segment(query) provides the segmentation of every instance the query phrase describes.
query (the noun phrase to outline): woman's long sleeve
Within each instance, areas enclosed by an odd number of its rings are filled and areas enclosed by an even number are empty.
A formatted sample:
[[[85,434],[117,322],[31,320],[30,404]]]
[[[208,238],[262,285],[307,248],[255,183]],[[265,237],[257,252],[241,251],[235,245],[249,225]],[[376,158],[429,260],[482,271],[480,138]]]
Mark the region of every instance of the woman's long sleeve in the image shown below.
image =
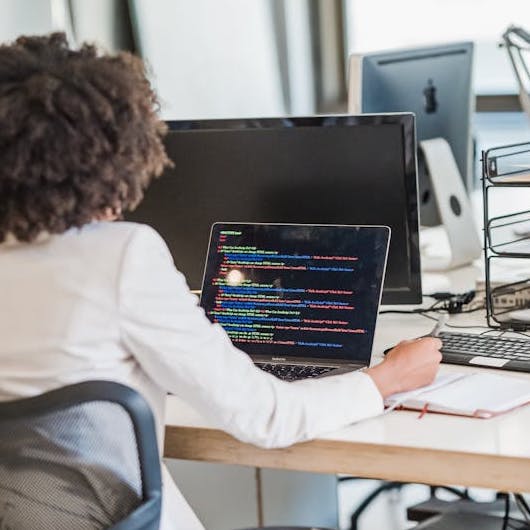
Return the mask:
[[[119,304],[122,340],[150,378],[167,391],[180,396],[205,416],[239,439],[265,447],[282,447],[331,431],[382,412],[383,408],[382,398],[371,378],[366,374],[358,372],[290,383],[284,382],[258,369],[247,355],[235,347],[221,327],[210,322],[198,304],[197,297],[190,292],[183,276],[175,268],[166,245],[157,233],[147,227],[142,227],[134,232],[123,258],[120,277]]]

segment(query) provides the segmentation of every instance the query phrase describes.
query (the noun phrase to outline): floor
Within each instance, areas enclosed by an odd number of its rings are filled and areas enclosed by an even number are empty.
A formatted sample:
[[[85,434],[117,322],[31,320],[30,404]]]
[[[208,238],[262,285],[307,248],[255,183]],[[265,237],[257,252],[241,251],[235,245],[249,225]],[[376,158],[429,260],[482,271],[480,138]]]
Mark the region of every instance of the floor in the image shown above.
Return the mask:
[[[402,489],[401,493],[391,492],[381,494],[366,511],[359,521],[358,530],[402,530],[413,528],[416,524],[406,520],[406,508],[429,498],[429,487],[422,485],[408,485]],[[355,480],[348,482],[341,482],[339,489],[340,529],[345,530],[350,529],[350,516],[355,507],[372,491],[381,483],[377,481],[367,480]],[[493,492],[486,490],[473,489],[471,493],[475,499],[485,502],[491,500],[494,496]],[[449,493],[440,492],[439,497],[445,500],[450,500],[456,498]]]

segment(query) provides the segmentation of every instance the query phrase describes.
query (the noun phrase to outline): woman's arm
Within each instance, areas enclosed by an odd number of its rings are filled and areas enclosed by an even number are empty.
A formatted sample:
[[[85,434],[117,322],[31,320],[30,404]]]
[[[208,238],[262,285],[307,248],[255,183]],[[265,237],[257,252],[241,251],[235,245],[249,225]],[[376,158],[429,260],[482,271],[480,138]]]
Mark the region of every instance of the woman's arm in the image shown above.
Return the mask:
[[[234,346],[222,328],[208,320],[194,295],[190,293],[183,276],[175,268],[166,245],[157,233],[147,227],[140,227],[136,231],[129,244],[123,259],[119,293],[123,340],[149,377],[166,390],[180,396],[222,428],[242,440],[266,447],[286,446],[344,426],[358,420],[381,413],[384,408],[381,393],[371,376],[360,372],[290,383],[284,382],[256,368],[250,358]]]

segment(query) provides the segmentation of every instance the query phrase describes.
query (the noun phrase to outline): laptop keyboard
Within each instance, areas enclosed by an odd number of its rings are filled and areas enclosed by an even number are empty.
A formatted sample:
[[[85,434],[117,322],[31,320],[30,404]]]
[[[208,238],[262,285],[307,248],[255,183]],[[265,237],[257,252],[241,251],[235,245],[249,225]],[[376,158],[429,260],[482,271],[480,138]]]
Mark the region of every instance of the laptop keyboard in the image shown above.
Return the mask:
[[[455,364],[468,364],[470,359],[477,356],[495,359],[502,359],[510,361],[502,366],[491,366],[511,370],[530,372],[530,339],[508,338],[496,336],[475,335],[475,334],[441,332],[439,338],[443,341],[443,346],[441,351],[443,355],[443,362]]]
[[[292,381],[309,378],[313,378],[324,374],[336,369],[337,367],[316,366],[310,365],[299,365],[263,363],[256,363],[256,366],[268,373],[269,373],[285,381]]]

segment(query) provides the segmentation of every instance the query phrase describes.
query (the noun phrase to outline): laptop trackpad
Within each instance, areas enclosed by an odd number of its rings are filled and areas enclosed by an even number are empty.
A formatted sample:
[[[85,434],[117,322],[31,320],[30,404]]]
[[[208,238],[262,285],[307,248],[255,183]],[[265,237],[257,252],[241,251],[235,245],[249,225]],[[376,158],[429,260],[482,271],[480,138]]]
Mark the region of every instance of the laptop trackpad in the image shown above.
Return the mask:
[[[480,356],[476,356],[469,360],[469,364],[479,365],[481,366],[502,367],[510,361],[508,359]]]

